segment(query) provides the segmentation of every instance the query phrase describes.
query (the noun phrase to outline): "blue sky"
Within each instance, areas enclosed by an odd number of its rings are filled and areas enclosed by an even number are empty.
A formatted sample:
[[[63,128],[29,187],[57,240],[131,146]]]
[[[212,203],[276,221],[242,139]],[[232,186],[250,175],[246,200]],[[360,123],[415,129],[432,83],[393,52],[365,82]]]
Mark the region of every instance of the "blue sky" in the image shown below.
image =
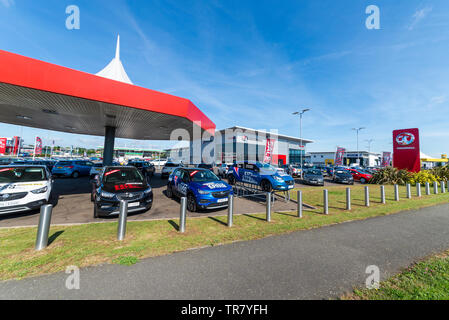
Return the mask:
[[[372,139],[371,151],[390,151],[393,129],[420,127],[422,152],[437,157],[449,150],[449,106],[449,2],[445,0],[369,0],[298,0],[294,1],[190,0],[157,1],[143,0],[126,1],[0,0],[0,49],[91,73],[100,71],[114,56],[116,35],[120,32],[122,48],[121,58],[129,76],[135,84],[190,99],[221,128],[237,125],[259,129],[277,129],[283,134],[299,136],[299,120],[290,114],[304,106],[313,109],[304,116],[303,136],[316,141],[307,151],[330,151],[340,146],[355,150],[357,138],[351,128],[363,126],[367,128],[360,134],[360,149],[368,149],[365,140]],[[100,137],[80,136],[0,124],[1,136],[20,135],[22,129],[26,142],[31,142],[36,134],[47,140],[56,139],[58,144],[95,146],[103,144]],[[65,7],[73,4],[81,9],[81,30],[67,30]],[[380,10],[380,30],[368,30],[365,25],[367,5],[377,5]],[[159,142],[119,140],[116,145],[154,147]]]

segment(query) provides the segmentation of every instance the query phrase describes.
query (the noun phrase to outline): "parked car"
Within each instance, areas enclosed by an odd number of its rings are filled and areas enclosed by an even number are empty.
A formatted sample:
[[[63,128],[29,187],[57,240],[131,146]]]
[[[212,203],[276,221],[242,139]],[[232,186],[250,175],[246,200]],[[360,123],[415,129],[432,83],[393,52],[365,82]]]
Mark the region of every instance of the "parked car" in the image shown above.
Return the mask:
[[[155,172],[155,166],[152,164],[148,162],[144,161],[131,161],[127,163],[129,166],[133,166],[137,168],[145,177],[153,177]]]
[[[237,182],[242,182],[262,187],[260,188],[266,192],[270,192],[273,190],[277,190],[286,191],[294,188],[294,179],[290,176],[284,173],[280,173],[271,165],[258,162],[248,161],[243,161],[235,164],[229,169],[228,176],[228,180],[231,185],[235,184]]]
[[[231,186],[216,176],[211,170],[202,168],[178,168],[173,171],[168,180],[166,195],[171,198],[175,196],[180,197],[187,197],[187,209],[192,212],[196,212],[200,209],[214,209],[226,207],[228,206],[228,196],[233,193]]]
[[[0,166],[0,214],[28,211],[40,208],[49,201],[52,189],[53,181],[50,173],[46,166],[9,165],[11,166]]]
[[[57,162],[54,166],[52,170],[53,176],[59,176],[77,178],[81,176],[88,176],[94,163],[90,161],[84,160],[63,160]]]
[[[324,186],[324,178],[321,170],[317,169],[309,169],[304,171],[303,179],[303,183],[311,185]]]
[[[296,177],[302,176],[301,175],[301,167],[296,165],[294,165],[290,167],[290,171],[292,172],[288,172],[291,176]]]
[[[211,164],[206,164],[202,163],[196,166],[197,168],[208,169],[212,171],[213,171],[213,165]]]
[[[364,184],[370,181],[372,177],[372,174],[360,169],[354,169],[350,168],[352,169],[347,169],[348,172],[352,174],[354,181],[360,181],[360,183]]]
[[[128,203],[128,213],[146,211],[151,209],[153,201],[153,194],[151,186],[136,167],[130,166],[105,166],[102,171],[101,174],[97,176],[92,185],[92,189],[91,200],[94,201],[94,219],[103,216],[115,216],[119,214],[120,200],[126,200]]]
[[[224,164],[220,164],[217,169],[218,175],[220,177],[226,177],[229,169],[232,164],[228,164],[222,163]]]
[[[333,182],[338,183],[346,184],[350,184],[352,185],[354,184],[354,180],[352,174],[345,170],[336,170],[333,175]]]
[[[182,164],[171,162],[167,162],[164,166],[161,171],[161,178],[167,178],[173,172],[175,168],[182,167]]]

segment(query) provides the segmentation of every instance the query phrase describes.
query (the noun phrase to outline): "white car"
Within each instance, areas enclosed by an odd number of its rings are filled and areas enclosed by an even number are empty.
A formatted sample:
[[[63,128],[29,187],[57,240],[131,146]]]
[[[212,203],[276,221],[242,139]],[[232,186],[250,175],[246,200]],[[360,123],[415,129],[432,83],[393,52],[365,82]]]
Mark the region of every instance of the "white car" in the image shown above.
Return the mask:
[[[228,171],[232,164],[227,164],[223,163],[223,164],[218,165],[217,169],[219,178],[220,177],[227,177]]]
[[[161,159],[160,160],[156,160],[150,161],[150,163],[157,167],[161,166],[165,166],[165,165],[167,162],[167,160]]]
[[[95,177],[95,176],[100,174],[101,173],[103,168],[103,164],[101,163],[94,163],[94,164],[91,168],[89,175],[90,179],[96,178]]]
[[[40,208],[43,205],[48,203],[52,189],[53,181],[51,175],[46,166],[20,165],[12,165],[10,166],[0,166],[0,215],[3,214],[28,211]]]
[[[161,171],[161,178],[168,178],[168,177],[174,170],[175,169],[179,167],[182,167],[182,164],[178,164],[171,162],[167,162],[164,166]]]

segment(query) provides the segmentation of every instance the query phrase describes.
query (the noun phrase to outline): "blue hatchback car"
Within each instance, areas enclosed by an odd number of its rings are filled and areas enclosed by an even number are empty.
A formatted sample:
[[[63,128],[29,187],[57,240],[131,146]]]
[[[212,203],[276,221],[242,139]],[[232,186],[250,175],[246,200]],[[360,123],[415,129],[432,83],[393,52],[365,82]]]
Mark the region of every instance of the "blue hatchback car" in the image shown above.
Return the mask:
[[[77,178],[81,176],[86,176],[90,174],[90,171],[94,164],[93,162],[85,160],[61,160],[56,163],[53,167],[52,171],[52,175],[59,176]]]
[[[214,209],[228,207],[228,196],[234,192],[231,186],[219,178],[209,169],[197,168],[176,168],[169,177],[168,180],[166,195],[170,198],[176,197],[187,197],[187,209],[191,212],[195,212],[201,209]]]
[[[287,191],[293,189],[295,184],[294,180],[290,175],[277,171],[276,168],[269,164],[257,162],[243,161],[235,164],[228,170],[228,180],[231,185],[235,184],[237,182],[241,182],[250,184],[260,186],[262,190],[266,192],[277,191]]]

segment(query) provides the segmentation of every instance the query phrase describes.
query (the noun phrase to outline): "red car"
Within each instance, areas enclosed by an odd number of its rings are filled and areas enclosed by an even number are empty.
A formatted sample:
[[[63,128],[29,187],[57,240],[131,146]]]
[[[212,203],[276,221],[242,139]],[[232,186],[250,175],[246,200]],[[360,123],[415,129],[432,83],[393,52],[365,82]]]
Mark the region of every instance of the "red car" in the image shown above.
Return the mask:
[[[356,169],[347,169],[347,171],[348,171],[352,174],[354,181],[359,181],[363,184],[364,184],[370,181],[372,177],[373,176],[369,173],[362,170]]]

